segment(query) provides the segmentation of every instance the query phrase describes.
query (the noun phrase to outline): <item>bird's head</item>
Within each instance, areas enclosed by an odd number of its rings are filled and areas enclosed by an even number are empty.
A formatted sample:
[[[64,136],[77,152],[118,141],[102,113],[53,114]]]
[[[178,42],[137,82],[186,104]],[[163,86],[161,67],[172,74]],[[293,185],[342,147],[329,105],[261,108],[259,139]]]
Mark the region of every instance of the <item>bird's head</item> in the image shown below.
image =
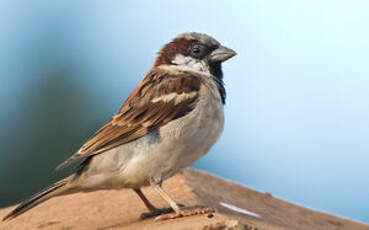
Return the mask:
[[[202,72],[209,73],[218,78],[222,79],[221,63],[236,55],[236,52],[222,45],[209,35],[193,32],[191,33],[185,33],[178,36],[169,43],[164,46],[159,52],[156,60],[154,66],[167,65],[174,65],[188,69]]]

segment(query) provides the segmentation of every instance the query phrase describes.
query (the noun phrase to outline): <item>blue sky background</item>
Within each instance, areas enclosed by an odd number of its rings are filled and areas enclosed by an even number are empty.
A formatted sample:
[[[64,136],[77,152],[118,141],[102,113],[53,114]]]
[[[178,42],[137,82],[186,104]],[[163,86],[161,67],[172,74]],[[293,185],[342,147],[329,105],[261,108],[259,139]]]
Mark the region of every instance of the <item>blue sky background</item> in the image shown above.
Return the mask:
[[[226,125],[224,135],[210,153],[198,162],[194,166],[250,187],[305,206],[369,223],[369,153],[369,13],[369,3],[365,1],[314,1],[194,1],[34,1],[0,1],[0,126],[0,177],[4,183],[0,204],[7,205],[7,196],[13,195],[12,202],[18,201],[43,187],[54,179],[52,168],[75,151],[81,143],[117,111],[125,98],[150,68],[159,48],[179,33],[193,31],[208,33],[225,45],[237,51],[239,55],[225,63],[223,68],[228,96],[226,110]],[[26,189],[13,178],[19,178],[26,181],[37,181],[40,176],[44,181],[36,186],[30,183],[28,192],[18,192]],[[29,168],[23,169],[24,159],[35,160]],[[47,136],[42,136],[39,126],[47,127]],[[48,99],[48,95],[58,92],[56,101]],[[57,143],[51,147],[40,147],[46,143]],[[53,177],[38,173],[43,169]],[[45,161],[55,152],[58,157]],[[67,138],[74,132],[73,143]],[[64,79],[62,84],[54,79]]]

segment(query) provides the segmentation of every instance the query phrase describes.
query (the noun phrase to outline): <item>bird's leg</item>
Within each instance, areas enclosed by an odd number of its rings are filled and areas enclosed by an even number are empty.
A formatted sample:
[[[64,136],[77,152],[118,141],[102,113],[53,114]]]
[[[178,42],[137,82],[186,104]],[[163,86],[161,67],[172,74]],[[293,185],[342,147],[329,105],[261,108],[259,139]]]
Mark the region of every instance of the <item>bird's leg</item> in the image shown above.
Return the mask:
[[[150,212],[155,212],[157,209],[145,196],[141,190],[142,189],[133,189],[136,193],[141,199],[144,203],[147,208],[147,210],[148,208]]]
[[[155,221],[162,220],[173,219],[181,217],[196,215],[200,214],[211,213],[215,212],[215,210],[211,208],[197,208],[187,209],[182,206],[180,206],[170,198],[168,194],[165,192],[161,186],[161,183],[157,183],[153,182],[151,182],[151,186],[159,193],[164,200],[166,200],[174,211],[174,213],[164,214],[161,215],[155,218]]]
[[[169,213],[173,211],[172,208],[167,208],[159,209],[154,206],[146,197],[141,190],[141,189],[137,188],[139,189],[133,189],[136,193],[141,199],[147,208],[150,212],[148,213],[142,213],[141,215],[141,219],[144,219]]]

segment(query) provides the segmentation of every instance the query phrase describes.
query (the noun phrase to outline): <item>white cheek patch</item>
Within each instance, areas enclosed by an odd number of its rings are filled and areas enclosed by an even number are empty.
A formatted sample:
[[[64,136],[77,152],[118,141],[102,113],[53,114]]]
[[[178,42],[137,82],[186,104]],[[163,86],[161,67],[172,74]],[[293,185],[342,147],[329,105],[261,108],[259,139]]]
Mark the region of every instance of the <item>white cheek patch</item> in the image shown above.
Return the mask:
[[[181,54],[177,54],[172,62],[173,64],[180,65],[191,65],[196,62],[196,59],[189,56],[185,56]]]
[[[209,73],[209,68],[205,62],[197,59],[190,56],[185,56],[181,54],[177,54],[172,62],[174,64],[180,66],[185,67],[191,70],[202,72]]]

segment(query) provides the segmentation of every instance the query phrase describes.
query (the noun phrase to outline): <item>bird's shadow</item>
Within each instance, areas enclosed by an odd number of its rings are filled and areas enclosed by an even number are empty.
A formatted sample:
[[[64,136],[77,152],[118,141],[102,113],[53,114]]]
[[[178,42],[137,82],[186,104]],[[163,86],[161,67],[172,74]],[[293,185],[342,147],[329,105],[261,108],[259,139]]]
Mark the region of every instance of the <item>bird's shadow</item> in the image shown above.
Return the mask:
[[[118,223],[114,224],[98,228],[96,229],[99,230],[108,230],[121,227],[126,227],[133,224],[141,222],[148,222],[155,223],[154,220],[156,216],[151,217],[147,218],[142,218],[142,215],[140,218],[140,215],[137,215],[137,218],[128,220],[129,221],[125,221]],[[191,209],[202,208],[205,206],[199,205],[195,205],[193,206],[186,206],[185,209]],[[179,206],[183,207],[183,205],[181,203]],[[180,218],[184,218],[186,217],[182,217]],[[161,222],[160,220],[159,222]]]

